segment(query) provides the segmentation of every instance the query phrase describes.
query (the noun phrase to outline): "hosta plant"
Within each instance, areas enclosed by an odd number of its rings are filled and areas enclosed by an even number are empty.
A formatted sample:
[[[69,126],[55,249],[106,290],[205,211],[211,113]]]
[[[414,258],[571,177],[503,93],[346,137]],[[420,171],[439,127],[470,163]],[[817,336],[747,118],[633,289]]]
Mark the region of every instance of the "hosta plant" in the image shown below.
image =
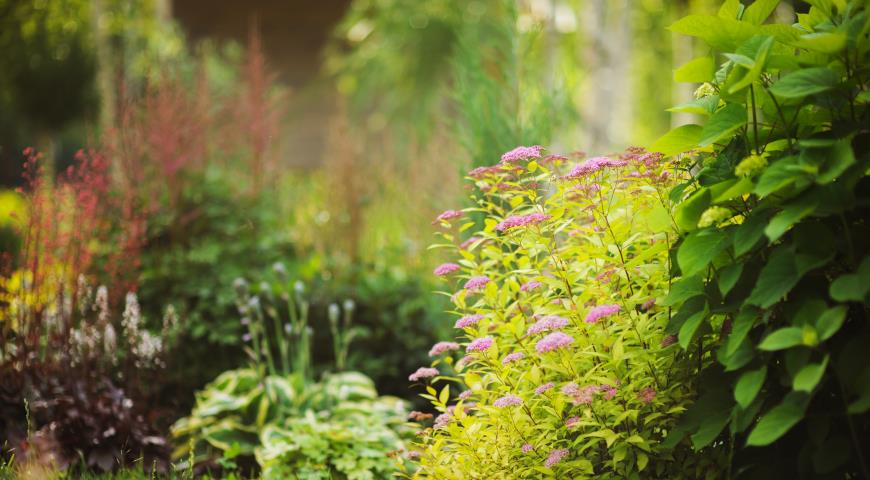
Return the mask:
[[[695,449],[714,448],[728,451],[730,475],[743,478],[870,478],[870,392],[868,306],[870,287],[870,248],[868,226],[870,148],[868,100],[870,14],[864,1],[811,0],[792,25],[763,24],[779,2],[759,0],[745,7],[735,0],[725,2],[717,16],[690,15],[674,24],[672,30],[697,37],[710,46],[710,54],[692,61],[677,71],[677,79],[703,83],[694,102],[674,108],[701,114],[702,125],[684,125],[667,134],[652,147],[671,153],[694,149],[680,164],[694,175],[670,194],[680,204],[674,216],[682,237],[673,245],[675,282],[665,303],[676,312],[669,329],[679,337],[680,348],[716,359],[702,371],[701,397],[669,437],[671,443],[690,435]]]
[[[432,346],[433,365],[416,370],[409,379],[424,388],[436,411],[432,414],[414,412],[411,416],[427,425],[419,445],[407,455],[420,461],[414,478],[462,479],[505,478],[697,478],[710,469],[706,457],[686,457],[683,450],[662,448],[662,441],[693,398],[695,369],[701,361],[682,351],[665,331],[671,310],[658,304],[668,290],[669,250],[678,237],[667,192],[676,184],[673,166],[660,155],[633,148],[621,155],[583,159],[542,154],[541,147],[520,147],[504,155],[498,164],[473,170],[468,174],[474,185],[473,208],[446,211],[438,217],[444,242],[435,246],[449,250],[452,259],[433,272],[446,280],[455,310],[455,339]]]

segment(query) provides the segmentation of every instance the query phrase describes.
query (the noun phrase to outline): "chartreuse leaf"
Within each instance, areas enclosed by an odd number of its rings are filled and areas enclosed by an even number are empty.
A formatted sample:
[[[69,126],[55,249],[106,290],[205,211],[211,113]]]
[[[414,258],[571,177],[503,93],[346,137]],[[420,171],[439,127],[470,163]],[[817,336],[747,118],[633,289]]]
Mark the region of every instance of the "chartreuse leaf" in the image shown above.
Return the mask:
[[[741,19],[744,21],[757,25],[762,24],[770,15],[774,11],[780,0],[756,0],[746,8]]]
[[[667,156],[670,156],[687,151],[697,146],[701,137],[702,127],[694,124],[688,124],[674,128],[657,140],[650,146],[649,150],[655,152],[660,152]]]
[[[773,332],[763,339],[758,346],[759,350],[774,351],[781,350],[803,345],[804,341],[803,333],[803,329],[796,327],[784,327]]]
[[[810,392],[817,386],[823,375],[827,366],[830,357],[826,355],[823,361],[817,364],[813,363],[805,365],[798,373],[793,380],[793,390],[800,391]]]
[[[686,83],[699,83],[708,82],[713,79],[715,68],[714,60],[708,56],[694,58],[674,71],[674,81]]]
[[[680,105],[667,109],[667,111],[672,112],[692,113],[702,115],[711,115],[717,108],[719,101],[719,95],[708,95]]]
[[[723,138],[729,136],[735,131],[746,124],[747,119],[746,108],[740,104],[732,103],[728,103],[725,107],[714,113],[705,125],[704,125],[698,145],[703,147],[710,145]]]
[[[841,302],[852,301],[861,302],[867,295],[870,290],[870,256],[866,256],[862,261],[856,273],[842,275],[832,282],[830,289],[830,294],[833,299]]]
[[[721,6],[717,14],[720,18],[735,19],[740,17],[740,13],[743,8],[742,3],[738,0],[725,0]]]
[[[837,32],[817,32],[800,36],[797,40],[790,42],[791,45],[813,51],[828,54],[837,53],[847,46],[847,38],[845,34]]]
[[[674,306],[690,298],[703,294],[704,290],[703,278],[699,275],[688,277],[684,277],[672,284],[669,293],[662,302],[664,306]]]
[[[783,247],[778,247],[771,255],[760,273],[755,286],[750,296],[747,300],[747,303],[765,308],[769,307],[785,296],[797,283],[800,278],[800,273],[796,264],[793,250]]]
[[[747,445],[754,446],[765,446],[771,444],[787,432],[803,418],[806,407],[808,403],[808,397],[804,394],[792,392],[778,405],[763,415],[747,439]]]
[[[734,389],[734,397],[739,406],[745,409],[752,403],[760,391],[766,377],[767,370],[766,366],[759,369],[745,372],[740,376]]]
[[[732,94],[748,86],[757,80],[760,76],[765,66],[768,55],[775,39],[771,36],[756,35],[751,38],[738,50],[738,54],[751,55],[751,61],[748,65],[744,65],[747,69],[746,74],[738,81],[729,87],[728,92]]]
[[[837,74],[828,68],[821,67],[803,69],[793,72],[783,77],[770,86],[770,90],[774,95],[784,98],[800,98],[832,89],[837,85],[839,78]]]
[[[684,239],[677,253],[677,261],[684,275],[693,275],[704,270],[717,255],[728,246],[728,236],[724,231],[715,229],[712,230],[708,229],[691,233]]]

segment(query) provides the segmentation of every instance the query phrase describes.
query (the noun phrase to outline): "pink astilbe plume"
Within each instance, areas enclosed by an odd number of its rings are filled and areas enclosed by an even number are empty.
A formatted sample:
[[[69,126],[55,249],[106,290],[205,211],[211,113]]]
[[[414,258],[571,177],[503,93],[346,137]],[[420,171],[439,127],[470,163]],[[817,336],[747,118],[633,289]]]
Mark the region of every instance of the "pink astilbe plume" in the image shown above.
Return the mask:
[[[496,407],[502,408],[512,406],[518,406],[523,404],[523,400],[519,397],[513,394],[509,394],[501,397],[495,400],[492,404]]]
[[[538,353],[545,353],[560,349],[570,345],[574,341],[573,337],[561,332],[555,332],[549,334],[539,341],[537,342],[535,347]]]
[[[484,315],[478,314],[474,314],[472,315],[467,315],[462,317],[456,321],[454,327],[457,328],[466,328],[475,325],[484,318]]]
[[[437,267],[433,270],[433,274],[437,276],[445,276],[460,270],[461,267],[457,264],[453,263],[443,263]]]
[[[602,318],[616,314],[620,311],[620,306],[617,304],[608,304],[594,307],[588,312],[585,318],[585,322],[592,324],[596,323]]]
[[[437,343],[430,349],[429,354],[430,357],[433,357],[449,351],[458,350],[459,348],[459,344],[455,342],[447,342],[443,341]]]
[[[478,291],[483,289],[490,281],[489,277],[485,276],[473,276],[465,283],[464,288],[470,291]]]
[[[435,368],[427,367],[421,367],[409,376],[409,380],[413,382],[419,381],[423,379],[434,377],[441,373]]]
[[[519,146],[505,153],[501,157],[501,163],[510,163],[533,158],[541,158],[541,152],[544,148],[540,146]]]
[[[469,352],[480,352],[485,351],[492,347],[494,342],[492,337],[486,337],[478,338],[474,340],[467,346],[466,351]]]
[[[566,175],[561,178],[572,180],[582,178],[606,168],[616,168],[626,166],[628,162],[621,160],[615,160],[608,157],[594,157],[578,164]]]
[[[520,227],[537,224],[552,218],[550,215],[541,213],[531,213],[533,214],[521,215],[513,215],[508,217],[496,225],[495,229],[501,232]]]

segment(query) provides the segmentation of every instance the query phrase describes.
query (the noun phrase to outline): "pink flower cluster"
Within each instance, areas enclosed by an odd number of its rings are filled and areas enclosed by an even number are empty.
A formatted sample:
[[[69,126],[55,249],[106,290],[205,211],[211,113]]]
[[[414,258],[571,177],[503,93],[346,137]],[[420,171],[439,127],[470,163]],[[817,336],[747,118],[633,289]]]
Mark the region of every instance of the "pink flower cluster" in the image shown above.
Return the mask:
[[[592,324],[596,323],[602,318],[618,313],[620,310],[620,306],[616,304],[599,305],[590,310],[585,318],[585,322]]]
[[[543,147],[539,146],[532,146],[528,147],[524,146],[519,146],[505,153],[501,157],[501,163],[511,163],[532,158],[540,158]]]
[[[551,216],[543,213],[531,213],[533,214],[521,215],[512,215],[496,225],[495,229],[501,232],[515,228],[539,223],[551,218]]]
[[[522,404],[523,402],[521,398],[515,395],[509,394],[496,399],[493,403],[494,407],[502,408],[512,406],[517,406]]]
[[[534,393],[539,395],[542,394],[551,389],[555,386],[553,382],[548,382],[546,383],[541,385],[537,387],[534,391]]]
[[[433,428],[437,430],[438,429],[442,429],[446,427],[449,423],[453,415],[449,412],[446,412],[441,414],[436,417],[433,423]]]
[[[466,351],[471,352],[485,351],[492,347],[493,343],[493,338],[488,336],[486,337],[478,338],[474,340],[467,346]]]
[[[572,402],[576,405],[586,405],[591,404],[594,399],[595,394],[599,392],[599,387],[595,385],[590,385],[582,388],[574,383],[569,383],[562,387],[562,393],[572,398]]]
[[[532,444],[527,443],[522,445],[521,450],[524,454],[526,454],[530,453],[534,448]]]
[[[472,396],[474,391],[470,390],[465,390],[458,395],[459,400],[466,400]]]
[[[527,335],[532,335],[548,331],[558,330],[563,328],[568,325],[568,320],[563,317],[556,315],[548,315],[539,319],[527,329]]]
[[[624,167],[628,162],[621,160],[615,160],[608,157],[593,157],[578,164],[566,175],[561,178],[566,179],[578,179],[598,171],[604,168],[613,167]]]
[[[480,237],[472,236],[460,244],[460,249],[465,250],[467,250],[470,246],[476,242],[481,239]]]
[[[536,344],[535,348],[538,353],[547,353],[567,346],[574,342],[573,337],[561,332],[555,332],[549,334],[539,341]]]
[[[520,288],[521,293],[522,292],[526,292],[537,289],[543,286],[543,283],[539,281],[535,280],[530,280],[522,285]]]
[[[551,452],[547,458],[544,463],[545,467],[550,468],[558,463],[565,457],[570,453],[567,449],[556,449]]]
[[[409,381],[415,382],[424,379],[433,377],[439,375],[440,372],[435,368],[427,367],[420,367],[418,370],[409,376]]]
[[[575,416],[570,418],[566,420],[565,424],[565,428],[570,429],[578,426],[580,422],[580,418]]]
[[[638,396],[644,403],[649,404],[653,401],[657,394],[656,390],[650,387],[646,387],[639,392]]]
[[[522,360],[525,356],[526,355],[522,352],[516,352],[506,355],[502,361],[502,364],[506,365],[515,361]]]
[[[467,315],[462,317],[456,321],[454,327],[457,328],[466,328],[475,325],[485,317],[481,314],[474,314],[472,315]]]
[[[444,276],[457,271],[461,268],[458,264],[452,263],[444,263],[436,267],[433,271],[434,275],[439,276]]]
[[[463,215],[462,211],[452,210],[446,210],[437,216],[435,221],[431,223],[435,224],[441,222],[447,222],[452,219],[462,217]]]
[[[464,288],[470,291],[477,291],[483,289],[490,281],[489,277],[485,276],[473,276],[465,283]]]
[[[443,341],[437,343],[430,349],[429,354],[430,357],[437,356],[443,353],[459,349],[459,344],[455,342],[447,342]]]

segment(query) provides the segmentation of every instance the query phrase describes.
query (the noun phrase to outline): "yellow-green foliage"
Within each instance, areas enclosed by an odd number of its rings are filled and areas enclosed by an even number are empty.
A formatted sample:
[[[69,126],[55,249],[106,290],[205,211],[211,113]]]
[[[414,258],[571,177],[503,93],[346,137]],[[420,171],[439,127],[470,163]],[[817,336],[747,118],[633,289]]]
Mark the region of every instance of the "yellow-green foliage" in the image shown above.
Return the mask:
[[[559,156],[541,157],[539,147],[522,147],[505,155],[499,165],[472,170],[474,208],[442,216],[455,218],[441,221],[445,243],[436,246],[451,251],[457,263],[443,265],[435,272],[447,278],[457,318],[480,320],[458,331],[460,345],[447,343],[432,348],[439,375],[421,370],[427,397],[440,414],[410,456],[420,458],[415,478],[461,479],[484,478],[631,478],[640,474],[657,478],[680,478],[680,467],[689,473],[702,459],[675,459],[674,452],[660,446],[663,439],[692,398],[691,366],[665,330],[670,312],[654,303],[668,292],[669,247],[676,237],[668,191],[675,184],[674,169],[658,155],[633,148],[621,156],[591,158],[577,164]],[[452,352],[463,347],[468,355],[456,362]],[[476,240],[461,245],[470,230]],[[456,382],[468,391],[457,391]]]

